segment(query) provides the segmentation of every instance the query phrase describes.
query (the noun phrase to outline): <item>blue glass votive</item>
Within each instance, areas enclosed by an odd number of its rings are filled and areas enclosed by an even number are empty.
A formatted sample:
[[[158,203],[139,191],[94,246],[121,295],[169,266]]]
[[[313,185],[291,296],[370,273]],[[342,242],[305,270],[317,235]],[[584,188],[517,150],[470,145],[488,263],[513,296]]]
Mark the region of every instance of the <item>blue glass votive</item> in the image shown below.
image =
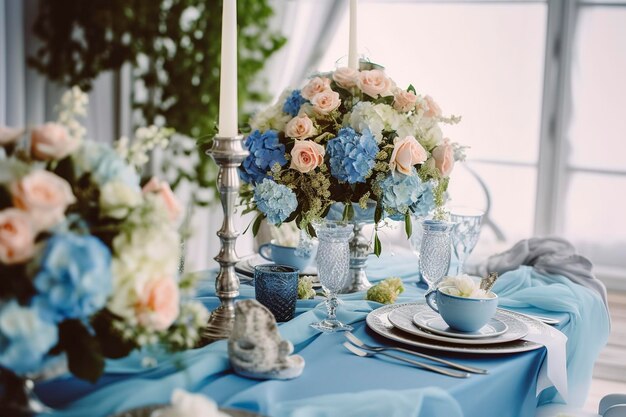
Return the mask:
[[[270,310],[278,322],[284,322],[290,320],[294,317],[297,297],[297,292],[299,269],[285,265],[265,264],[254,267],[254,276],[256,300],[258,301]]]

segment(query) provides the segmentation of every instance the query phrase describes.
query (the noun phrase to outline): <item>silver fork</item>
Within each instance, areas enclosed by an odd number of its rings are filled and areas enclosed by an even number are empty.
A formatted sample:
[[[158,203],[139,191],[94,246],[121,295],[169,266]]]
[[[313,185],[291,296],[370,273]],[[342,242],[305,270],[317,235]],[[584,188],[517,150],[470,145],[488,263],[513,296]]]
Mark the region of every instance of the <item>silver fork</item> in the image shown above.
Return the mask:
[[[362,357],[370,357],[378,354],[390,357],[394,359],[399,360],[430,371],[457,378],[466,378],[470,376],[469,373],[453,370],[411,360],[400,356],[382,352],[369,352],[362,350],[348,342],[344,342],[343,346],[356,355]]]
[[[477,374],[487,374],[488,370],[460,364],[436,357],[418,352],[398,347],[387,347],[367,345],[356,336],[349,332],[343,333],[349,341],[363,349],[378,352],[382,352],[386,350],[394,350],[409,354],[443,364],[453,368]]]

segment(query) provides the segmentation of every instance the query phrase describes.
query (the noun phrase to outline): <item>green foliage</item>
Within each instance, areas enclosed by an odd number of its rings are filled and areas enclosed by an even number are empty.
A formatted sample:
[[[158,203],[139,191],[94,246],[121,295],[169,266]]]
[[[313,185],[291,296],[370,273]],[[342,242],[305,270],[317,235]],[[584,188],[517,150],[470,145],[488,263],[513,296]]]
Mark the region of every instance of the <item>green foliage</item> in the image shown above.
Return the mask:
[[[199,0],[92,0],[87,3],[83,0],[40,0],[40,13],[34,25],[34,32],[43,44],[28,63],[52,80],[68,86],[77,85],[86,91],[90,90],[94,79],[102,72],[119,69],[125,62],[132,65],[136,88],[133,95],[133,107],[146,125],[154,123],[174,128],[177,132],[189,137],[198,138],[199,150],[192,146],[173,146],[175,158],[165,158],[165,162],[191,156],[192,151],[200,154],[192,170],[188,167],[170,167],[177,176],[170,181],[175,185],[184,180],[192,181],[201,187],[215,186],[217,170],[205,152],[210,143],[206,139],[215,135],[219,100],[220,51],[222,2]],[[238,75],[240,108],[250,108],[251,104],[266,100],[265,84],[253,82],[267,59],[286,42],[285,38],[269,29],[269,21],[273,13],[268,0],[238,0]],[[240,112],[242,121],[247,116]]]
[[[59,325],[59,344],[67,354],[68,363],[68,367],[71,373],[77,377],[95,383],[103,372],[105,364],[99,344],[96,339],[79,320],[66,320]]]

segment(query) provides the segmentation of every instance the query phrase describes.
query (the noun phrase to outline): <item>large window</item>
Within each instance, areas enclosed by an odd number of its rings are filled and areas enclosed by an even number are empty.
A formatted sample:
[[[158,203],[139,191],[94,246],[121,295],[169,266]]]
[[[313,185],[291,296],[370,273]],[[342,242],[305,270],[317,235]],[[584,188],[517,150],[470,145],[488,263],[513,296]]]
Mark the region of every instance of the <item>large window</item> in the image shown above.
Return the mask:
[[[626,2],[578,2],[567,0],[530,1],[472,1],[442,2],[373,0],[359,2],[359,52],[375,62],[385,65],[390,75],[404,88],[412,82],[417,89],[434,96],[445,112],[463,115],[462,123],[444,130],[447,136],[471,147],[467,166],[483,179],[491,197],[491,219],[503,231],[508,243],[537,234],[557,234],[568,238],[605,273],[610,266],[615,276],[626,275],[626,219],[622,213],[626,199],[626,104]],[[455,204],[486,205],[485,195],[467,169],[462,166],[455,171],[450,197]],[[346,13],[317,67],[322,70],[332,68],[345,59],[348,36],[348,18]],[[486,243],[494,240],[493,232],[487,229],[484,236]]]

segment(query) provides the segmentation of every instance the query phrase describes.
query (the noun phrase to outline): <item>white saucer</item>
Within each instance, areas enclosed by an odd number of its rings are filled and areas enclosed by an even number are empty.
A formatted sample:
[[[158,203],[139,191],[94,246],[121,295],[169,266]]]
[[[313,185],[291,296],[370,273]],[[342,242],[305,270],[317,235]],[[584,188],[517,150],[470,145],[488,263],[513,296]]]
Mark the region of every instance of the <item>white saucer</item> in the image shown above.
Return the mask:
[[[487,324],[477,331],[473,332],[464,332],[450,328],[441,316],[431,317],[426,317],[420,314],[413,315],[413,322],[419,327],[432,333],[450,337],[454,337],[464,339],[480,339],[498,336],[505,333],[508,329],[508,325],[493,317]]]

